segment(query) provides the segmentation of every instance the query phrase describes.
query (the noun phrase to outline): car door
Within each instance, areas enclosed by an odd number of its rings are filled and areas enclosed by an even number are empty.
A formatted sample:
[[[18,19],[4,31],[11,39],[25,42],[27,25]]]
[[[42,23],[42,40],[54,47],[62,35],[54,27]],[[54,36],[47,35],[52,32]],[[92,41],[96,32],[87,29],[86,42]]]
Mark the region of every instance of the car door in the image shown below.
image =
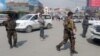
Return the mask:
[[[32,17],[31,20],[33,22],[32,27],[36,29],[39,28],[38,16],[36,15]]]

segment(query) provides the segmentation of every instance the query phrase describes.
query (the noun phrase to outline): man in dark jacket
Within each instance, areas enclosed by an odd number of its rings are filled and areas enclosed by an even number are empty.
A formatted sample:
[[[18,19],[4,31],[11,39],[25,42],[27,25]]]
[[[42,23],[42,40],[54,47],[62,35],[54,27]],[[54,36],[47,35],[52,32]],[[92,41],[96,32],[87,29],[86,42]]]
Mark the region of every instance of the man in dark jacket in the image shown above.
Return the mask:
[[[16,22],[13,19],[11,14],[8,14],[8,16],[7,17],[8,19],[6,21],[3,22],[3,24],[5,27],[7,32],[8,42],[10,46],[10,48],[13,48],[13,46],[15,47],[17,47],[16,43],[17,44],[17,33],[16,33],[15,27],[16,27]],[[13,39],[13,43],[12,43],[12,39]],[[13,45],[12,45],[13,44]]]
[[[86,37],[86,35],[89,25],[89,17],[90,16],[86,15],[83,21],[82,26],[83,30],[82,35],[82,37]]]

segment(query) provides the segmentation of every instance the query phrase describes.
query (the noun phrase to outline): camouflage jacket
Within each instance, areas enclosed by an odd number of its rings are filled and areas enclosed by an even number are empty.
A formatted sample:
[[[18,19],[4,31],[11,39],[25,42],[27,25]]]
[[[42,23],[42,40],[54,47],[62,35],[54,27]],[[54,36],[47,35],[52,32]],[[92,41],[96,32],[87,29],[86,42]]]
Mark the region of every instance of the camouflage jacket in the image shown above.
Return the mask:
[[[11,21],[4,21],[3,24],[6,28],[6,30],[15,30],[16,26],[16,22],[13,20],[9,20]]]
[[[72,19],[66,19],[64,22],[64,29],[71,29],[71,30],[75,29],[75,24]]]

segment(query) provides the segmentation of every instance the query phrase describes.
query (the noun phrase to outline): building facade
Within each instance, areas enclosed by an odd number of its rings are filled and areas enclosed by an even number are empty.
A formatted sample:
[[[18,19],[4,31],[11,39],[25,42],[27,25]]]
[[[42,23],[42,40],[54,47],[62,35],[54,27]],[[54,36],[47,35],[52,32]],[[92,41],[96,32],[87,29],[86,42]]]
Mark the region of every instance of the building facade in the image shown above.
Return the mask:
[[[35,4],[30,5],[32,4],[30,4],[31,0],[11,0],[7,0],[6,3],[9,11],[10,10],[18,11],[25,12],[30,12],[35,13],[40,12],[40,9],[43,9],[43,6],[38,0],[36,1],[32,0],[33,1],[34,1]]]

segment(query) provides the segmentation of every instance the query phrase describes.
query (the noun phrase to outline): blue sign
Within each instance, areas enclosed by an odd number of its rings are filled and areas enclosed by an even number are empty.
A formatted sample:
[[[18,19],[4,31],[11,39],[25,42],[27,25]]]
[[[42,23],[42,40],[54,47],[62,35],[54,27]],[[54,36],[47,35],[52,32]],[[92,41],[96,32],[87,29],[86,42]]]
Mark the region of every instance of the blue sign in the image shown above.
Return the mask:
[[[0,0],[0,10],[6,10],[6,0]]]
[[[38,2],[40,1],[37,0],[28,0],[29,5],[36,6],[38,6]]]

